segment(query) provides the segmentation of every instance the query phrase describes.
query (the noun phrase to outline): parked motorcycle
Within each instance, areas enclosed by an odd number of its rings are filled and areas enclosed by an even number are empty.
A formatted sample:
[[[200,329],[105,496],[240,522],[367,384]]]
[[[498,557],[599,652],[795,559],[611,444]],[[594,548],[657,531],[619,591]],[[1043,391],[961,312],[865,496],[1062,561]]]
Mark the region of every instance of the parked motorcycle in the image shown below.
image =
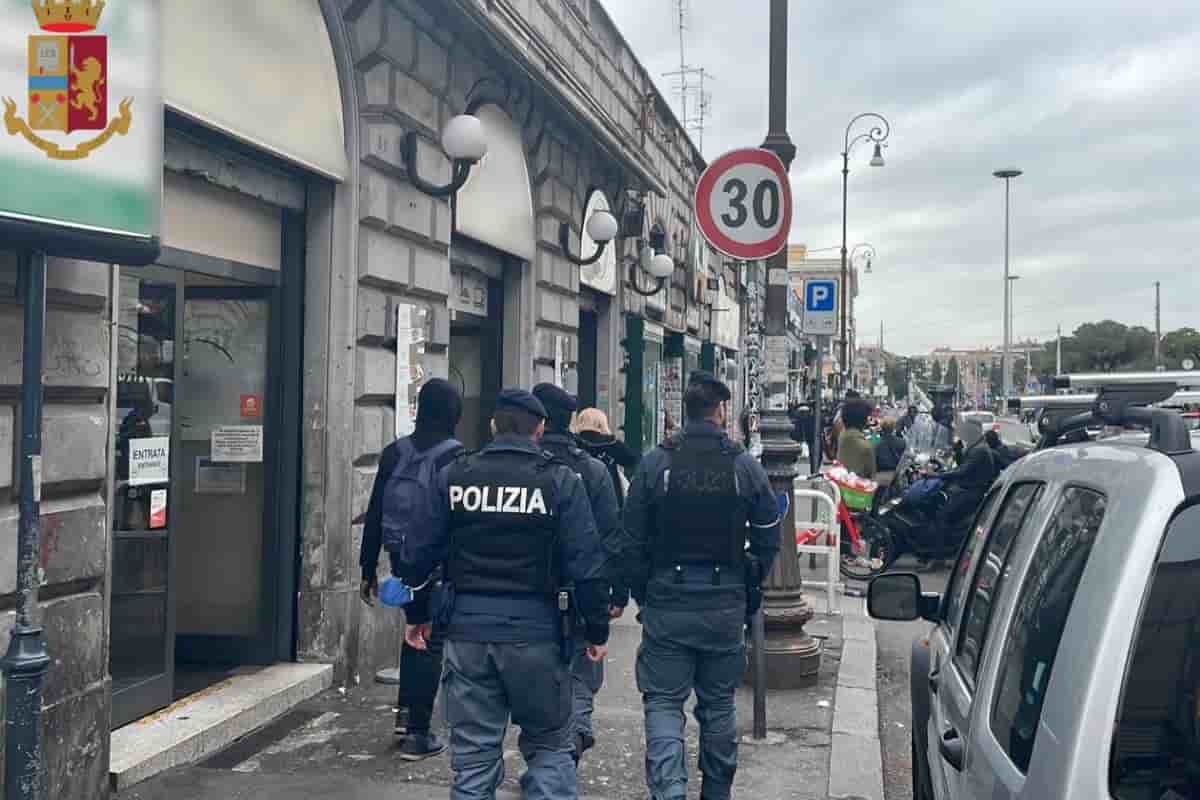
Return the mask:
[[[911,553],[923,559],[937,560],[951,558],[956,554],[969,528],[974,514],[965,514],[961,519],[952,521],[952,530],[945,532],[939,531],[939,513],[950,500],[949,490],[935,473],[917,479],[903,497],[894,498],[879,510],[879,519],[887,530],[890,541],[887,563],[880,572],[885,571],[905,553]]]

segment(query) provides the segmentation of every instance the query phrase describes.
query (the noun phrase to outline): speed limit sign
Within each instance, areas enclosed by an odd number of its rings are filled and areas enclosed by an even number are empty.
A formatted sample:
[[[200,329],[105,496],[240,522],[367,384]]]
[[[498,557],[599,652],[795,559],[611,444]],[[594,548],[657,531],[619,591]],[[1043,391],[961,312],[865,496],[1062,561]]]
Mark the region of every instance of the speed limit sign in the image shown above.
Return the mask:
[[[786,245],[791,225],[792,200],[787,173],[780,159],[771,151],[760,148],[747,148],[729,152],[712,162],[701,175],[696,187],[694,205],[700,229],[705,238],[715,249],[732,258],[743,260],[760,260],[776,254]]]

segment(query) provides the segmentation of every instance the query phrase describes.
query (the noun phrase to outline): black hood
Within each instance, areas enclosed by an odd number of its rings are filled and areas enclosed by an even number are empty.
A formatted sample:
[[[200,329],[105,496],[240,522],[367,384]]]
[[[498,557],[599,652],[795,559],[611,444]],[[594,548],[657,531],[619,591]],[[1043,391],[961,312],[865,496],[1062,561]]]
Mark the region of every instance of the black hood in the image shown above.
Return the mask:
[[[462,401],[455,387],[444,379],[434,378],[423,384],[418,396],[418,410],[413,437],[418,449],[423,450],[447,438],[453,437],[462,414]]]
[[[599,447],[614,444],[616,440],[614,435],[589,430],[580,432],[577,436],[582,441],[589,445]]]

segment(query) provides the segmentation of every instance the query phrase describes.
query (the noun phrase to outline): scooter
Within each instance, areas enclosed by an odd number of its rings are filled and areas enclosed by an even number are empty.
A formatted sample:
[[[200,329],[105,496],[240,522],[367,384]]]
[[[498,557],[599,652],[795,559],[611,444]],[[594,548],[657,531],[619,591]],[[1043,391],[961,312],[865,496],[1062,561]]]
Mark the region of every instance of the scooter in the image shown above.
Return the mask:
[[[902,554],[911,553],[923,559],[938,560],[955,557],[975,514],[967,514],[952,523],[952,530],[943,534],[937,530],[939,512],[949,501],[951,495],[941,480],[933,474],[918,479],[904,496],[892,499],[879,510],[879,519],[887,530],[890,541],[884,570],[888,569]],[[941,546],[931,546],[930,542],[940,542]]]

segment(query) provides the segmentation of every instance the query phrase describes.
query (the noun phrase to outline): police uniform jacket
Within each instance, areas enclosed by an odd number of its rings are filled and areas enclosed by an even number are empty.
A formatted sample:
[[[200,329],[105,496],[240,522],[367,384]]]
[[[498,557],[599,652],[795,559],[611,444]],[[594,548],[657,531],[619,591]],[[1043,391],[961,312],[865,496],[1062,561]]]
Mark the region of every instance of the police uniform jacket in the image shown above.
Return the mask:
[[[606,644],[608,635],[608,583],[604,576],[605,558],[583,482],[571,468],[555,459],[526,437],[501,435],[477,453],[463,458],[485,463],[490,472],[520,471],[533,463],[546,464],[546,475],[553,488],[544,510],[554,526],[559,583],[575,585],[576,604],[585,621],[584,639],[593,644]],[[560,635],[560,617],[551,597],[540,597],[524,593],[492,593],[477,595],[451,587],[443,598],[453,597],[451,609],[446,616],[446,638],[450,640],[496,643],[557,640]],[[421,585],[438,566],[447,566],[446,575],[454,577],[449,564],[455,515],[450,498],[460,510],[464,503],[463,486],[451,486],[451,480],[462,459],[444,468],[438,475],[436,503],[428,531],[409,537],[401,554],[401,577],[411,585]],[[509,492],[498,502],[496,497],[480,502],[478,491],[465,495],[466,503],[477,518],[486,520],[487,513],[504,513],[498,505],[511,509],[523,505],[534,514],[542,512],[541,504],[529,509],[530,493]]]
[[[631,484],[624,512],[624,524],[634,555],[627,563],[630,584],[639,603],[656,607],[701,610],[723,608],[745,602],[745,591],[741,571],[715,581],[713,568],[695,563],[677,571],[670,564],[654,563],[655,539],[658,534],[657,515],[666,499],[673,453],[660,445],[643,458]],[[682,437],[698,437],[720,441],[727,452],[732,453],[736,492],[732,501],[739,504],[738,517],[746,521],[745,534],[749,554],[759,561],[761,574],[768,574],[779,551],[779,511],[765,472],[758,461],[737,444],[729,440],[721,428],[708,421],[687,422]]]
[[[563,433],[546,433],[539,444],[546,450],[561,458],[576,469],[585,486],[600,538],[603,544],[608,565],[607,577],[612,587],[610,603],[614,606],[624,607],[628,604],[629,592],[622,570],[617,569],[627,550],[616,493],[609,471],[602,461],[590,455],[581,448],[573,436]]]

